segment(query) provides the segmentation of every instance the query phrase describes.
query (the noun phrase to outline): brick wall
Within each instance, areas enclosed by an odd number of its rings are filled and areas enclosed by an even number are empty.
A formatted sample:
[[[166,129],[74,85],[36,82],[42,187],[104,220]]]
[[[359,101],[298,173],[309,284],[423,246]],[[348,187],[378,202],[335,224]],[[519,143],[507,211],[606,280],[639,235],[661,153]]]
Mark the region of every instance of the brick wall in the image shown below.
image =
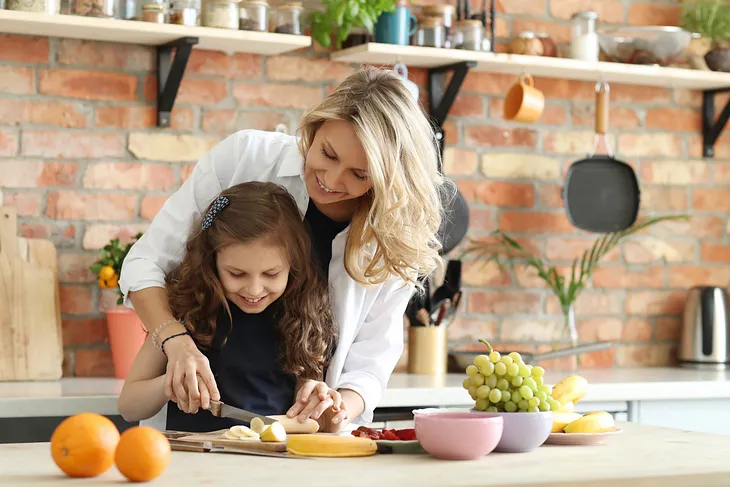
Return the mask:
[[[166,198],[187,177],[199,156],[233,130],[245,128],[273,129],[280,122],[294,129],[302,109],[322,99],[353,67],[329,62],[321,51],[271,57],[194,51],[173,115],[172,129],[155,128],[153,50],[144,47],[13,36],[0,36],[0,184],[8,200],[19,209],[22,235],[51,238],[60,250],[66,375],[110,375],[111,364],[102,310],[115,299],[101,294],[87,268],[110,237],[128,238],[147,226]],[[580,340],[612,339],[623,342],[617,350],[585,356],[582,365],[599,367],[666,364],[672,360],[686,288],[695,284],[726,285],[730,277],[727,213],[730,209],[730,137],[720,139],[715,160],[701,160],[700,94],[683,90],[613,85],[611,123],[620,156],[634,163],[642,180],[644,214],[691,212],[691,223],[667,224],[626,244],[608,258],[576,305]],[[546,94],[547,108],[535,125],[508,124],[500,119],[502,100],[514,77],[471,73],[447,121],[446,169],[471,203],[472,235],[483,235],[499,227],[525,240],[555,263],[567,266],[593,239],[570,226],[561,207],[559,188],[568,163],[591,149],[593,84],[539,78],[536,85]],[[449,330],[453,343],[473,343],[478,336],[530,350],[549,348],[562,323],[556,302],[535,275],[518,267],[516,272],[503,275],[495,268],[466,263],[462,318]],[[622,24],[677,23],[678,4],[666,2],[543,0],[501,0],[497,33],[502,37],[527,29],[546,30],[560,43],[569,40],[568,17],[578,8],[594,7],[605,19]],[[413,69],[411,74],[424,87],[425,72]]]

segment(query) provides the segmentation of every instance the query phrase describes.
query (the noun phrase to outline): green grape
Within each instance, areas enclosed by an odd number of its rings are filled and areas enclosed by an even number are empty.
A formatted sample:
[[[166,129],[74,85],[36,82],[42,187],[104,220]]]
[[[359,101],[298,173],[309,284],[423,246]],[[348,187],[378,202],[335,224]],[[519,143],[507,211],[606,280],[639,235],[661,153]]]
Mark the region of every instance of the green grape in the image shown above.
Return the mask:
[[[480,369],[484,368],[489,362],[490,364],[489,359],[487,355],[480,354],[482,355],[477,355],[474,359],[474,365]]]
[[[510,400],[505,403],[504,407],[507,412],[516,412],[518,408],[517,404],[514,402]]]
[[[485,366],[480,367],[480,371],[483,375],[488,377],[494,373],[494,368],[495,368],[494,364],[490,362],[486,362]]]
[[[498,380],[498,379],[496,375],[491,375],[486,379],[485,384],[491,389],[497,388],[496,387]]]
[[[524,379],[523,384],[533,390],[533,392],[537,392],[538,391],[538,387],[535,382],[531,377],[529,377]]]
[[[545,373],[545,372],[544,368],[540,366],[537,366],[532,369],[532,373],[533,377],[543,377]]]
[[[552,411],[556,411],[560,409],[561,407],[560,403],[552,398],[548,398],[548,403],[550,406],[550,410]]]
[[[533,397],[534,395],[532,389],[525,385],[524,385],[519,388],[521,396],[525,399],[529,399]]]
[[[489,355],[489,360],[494,364],[498,363],[500,361],[501,357],[500,353],[496,351],[492,351]]]
[[[538,391],[535,395],[535,397],[539,399],[540,401],[545,402],[547,401],[547,395],[546,393],[542,391]]]
[[[494,413],[499,412],[498,408],[494,406],[490,406],[485,410],[488,412],[492,412]]]
[[[473,377],[479,373],[479,368],[474,365],[470,365],[466,367],[466,373],[469,377]]]
[[[519,365],[513,363],[507,366],[507,375],[513,377],[518,376],[519,370]]]
[[[518,387],[522,386],[524,380],[523,377],[519,376],[515,376],[512,380],[511,383],[514,387]]]
[[[496,403],[500,402],[502,395],[501,390],[497,389],[492,389],[490,392],[488,397],[490,402],[496,404]]]
[[[552,392],[552,387],[548,385],[539,385],[538,388],[538,390],[544,392],[549,396]]]
[[[534,377],[533,375],[533,378],[535,381],[538,387],[542,386],[544,383],[544,377]]]
[[[514,361],[513,360],[510,356],[502,356],[500,360],[500,362],[504,364],[505,366],[509,366],[513,364]]]
[[[539,407],[539,410],[545,412],[550,411],[551,409],[550,405],[546,402],[545,401],[541,401],[538,407]]]
[[[527,411],[532,413],[540,411],[538,407],[529,407]]]
[[[521,355],[517,352],[512,352],[508,355],[511,359],[512,357],[513,362],[521,362],[522,360]]]
[[[506,390],[502,390],[502,396],[501,401],[506,403],[506,402],[511,400],[512,396],[512,394],[510,391]]]
[[[485,378],[482,374],[478,374],[472,377],[471,376],[472,385],[478,387],[484,384],[485,382]]]
[[[477,387],[472,385],[472,386],[469,387],[468,391],[472,399],[476,400],[477,396]]]
[[[488,408],[488,403],[487,399],[481,398],[480,398],[476,400],[475,409],[476,409],[480,411],[484,411]]]
[[[468,390],[471,385],[472,385],[470,377],[468,377],[463,380],[462,385],[464,389]]]
[[[483,386],[478,387],[476,393],[477,397],[481,399],[484,399],[488,397],[490,389],[485,385],[481,385]]]
[[[511,391],[511,400],[516,403],[518,403],[522,398],[518,387],[518,389]]]
[[[524,399],[523,398],[520,402],[519,400],[518,406],[521,411],[527,411],[527,410],[529,407],[528,401]]]
[[[499,379],[496,386],[499,389],[503,391],[506,391],[508,388],[509,390],[509,382],[505,379]]]
[[[519,368],[519,376],[524,377],[522,378],[527,378],[531,376],[530,369],[525,365],[520,365]]]
[[[528,400],[529,407],[538,407],[540,403],[540,401],[538,398],[534,397],[533,397]]]
[[[500,376],[504,376],[507,372],[507,367],[503,362],[499,362],[495,364],[494,371],[496,375]]]

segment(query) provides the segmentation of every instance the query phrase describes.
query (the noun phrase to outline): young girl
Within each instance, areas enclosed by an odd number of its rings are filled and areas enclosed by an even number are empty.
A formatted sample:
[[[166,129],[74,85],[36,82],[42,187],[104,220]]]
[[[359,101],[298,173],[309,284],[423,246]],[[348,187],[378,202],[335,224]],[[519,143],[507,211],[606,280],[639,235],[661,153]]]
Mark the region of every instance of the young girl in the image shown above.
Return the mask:
[[[325,364],[334,342],[334,329],[327,289],[313,261],[310,237],[294,200],[284,188],[272,183],[249,182],[236,185],[220,193],[197,222],[188,240],[183,258],[166,280],[169,305],[175,320],[185,325],[186,331],[207,358],[218,386],[221,400],[225,403],[263,415],[285,414],[295,401],[297,386],[308,380],[321,381]],[[125,382],[119,401],[119,411],[127,421],[136,421],[154,416],[168,401],[163,387],[166,367],[165,342],[157,344],[149,334]],[[196,410],[189,414],[170,401],[167,414],[167,429],[187,431],[209,431],[231,427],[236,421],[215,417],[207,410]],[[338,412],[339,400],[331,396],[322,406],[319,416],[327,408]]]

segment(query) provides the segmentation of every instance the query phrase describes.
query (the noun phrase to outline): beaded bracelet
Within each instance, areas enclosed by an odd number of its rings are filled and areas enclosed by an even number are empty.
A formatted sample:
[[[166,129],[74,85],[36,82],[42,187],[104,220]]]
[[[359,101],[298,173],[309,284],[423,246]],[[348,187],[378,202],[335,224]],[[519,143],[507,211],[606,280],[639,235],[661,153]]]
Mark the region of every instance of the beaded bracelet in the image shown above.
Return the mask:
[[[165,343],[169,340],[176,337],[186,335],[190,335],[190,332],[186,330],[185,332],[181,332],[176,334],[174,334],[166,338],[162,342],[160,350],[164,353],[166,354],[165,350],[164,349]]]
[[[171,324],[176,323],[180,323],[178,320],[172,319],[164,322],[156,329],[152,332],[151,336],[151,340],[154,347],[162,351],[162,346],[159,342],[158,334],[165,328]]]

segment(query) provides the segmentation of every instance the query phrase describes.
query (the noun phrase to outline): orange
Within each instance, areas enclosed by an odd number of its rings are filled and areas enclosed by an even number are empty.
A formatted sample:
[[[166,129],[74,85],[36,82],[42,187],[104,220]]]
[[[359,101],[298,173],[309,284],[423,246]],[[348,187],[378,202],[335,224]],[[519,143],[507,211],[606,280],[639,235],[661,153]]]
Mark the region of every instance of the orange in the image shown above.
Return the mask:
[[[116,274],[114,268],[110,266],[105,266],[103,267],[102,267],[99,273],[99,278],[104,281],[109,280]]]
[[[97,476],[105,472],[113,465],[116,446],[120,438],[119,430],[110,419],[95,413],[81,413],[64,419],[55,429],[50,440],[52,458],[58,467],[68,476],[84,478]]]
[[[123,432],[116,450],[115,459],[116,467],[128,480],[136,482],[145,482],[153,479],[162,474],[169,464],[171,453],[171,447],[166,437],[156,429],[144,426],[135,426]]]

